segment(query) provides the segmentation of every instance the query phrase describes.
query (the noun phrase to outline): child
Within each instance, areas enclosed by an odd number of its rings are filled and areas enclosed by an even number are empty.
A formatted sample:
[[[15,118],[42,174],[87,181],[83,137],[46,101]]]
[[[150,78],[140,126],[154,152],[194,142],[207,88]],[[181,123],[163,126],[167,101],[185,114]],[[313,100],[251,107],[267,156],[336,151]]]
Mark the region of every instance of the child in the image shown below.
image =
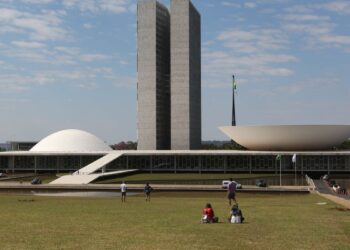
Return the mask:
[[[229,222],[232,223],[243,223],[244,219],[242,211],[239,209],[238,204],[237,202],[236,204],[232,206],[232,208],[230,212]]]
[[[202,219],[202,223],[217,223],[218,221],[218,217],[215,217],[215,216],[214,212],[210,203],[207,203],[204,209],[203,208],[202,216],[203,214]]]

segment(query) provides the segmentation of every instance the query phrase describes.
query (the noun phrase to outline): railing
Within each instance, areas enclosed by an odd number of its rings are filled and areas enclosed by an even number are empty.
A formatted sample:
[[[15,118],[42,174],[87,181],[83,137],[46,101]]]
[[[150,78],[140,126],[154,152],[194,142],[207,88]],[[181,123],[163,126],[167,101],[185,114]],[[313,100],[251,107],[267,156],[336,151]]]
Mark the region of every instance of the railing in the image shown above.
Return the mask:
[[[307,183],[309,187],[309,191],[315,191],[316,189],[316,187],[313,180],[306,174],[305,177]]]

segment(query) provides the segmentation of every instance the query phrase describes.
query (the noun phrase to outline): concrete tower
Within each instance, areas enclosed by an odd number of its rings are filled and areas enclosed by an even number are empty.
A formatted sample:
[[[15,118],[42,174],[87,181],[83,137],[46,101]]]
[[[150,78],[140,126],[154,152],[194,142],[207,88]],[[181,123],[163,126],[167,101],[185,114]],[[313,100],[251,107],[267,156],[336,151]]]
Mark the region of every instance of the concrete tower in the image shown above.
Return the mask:
[[[171,148],[176,150],[197,149],[201,148],[201,18],[199,13],[189,0],[172,0],[171,5]]]
[[[138,38],[138,56],[137,60],[138,76],[138,84],[137,88],[138,98],[138,150],[161,150],[170,149],[170,49],[170,16],[167,8],[155,0],[143,0],[138,2],[137,14],[138,18],[137,30]]]

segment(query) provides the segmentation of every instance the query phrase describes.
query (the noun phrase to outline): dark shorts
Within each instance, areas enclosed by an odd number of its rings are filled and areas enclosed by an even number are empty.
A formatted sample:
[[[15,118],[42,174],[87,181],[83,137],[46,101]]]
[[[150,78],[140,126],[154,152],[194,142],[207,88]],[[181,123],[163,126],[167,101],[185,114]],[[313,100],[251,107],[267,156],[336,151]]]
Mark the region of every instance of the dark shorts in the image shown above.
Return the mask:
[[[227,199],[235,199],[235,193],[229,193],[227,197],[229,198]]]
[[[122,192],[122,194],[121,192],[122,196],[126,196],[126,192]]]

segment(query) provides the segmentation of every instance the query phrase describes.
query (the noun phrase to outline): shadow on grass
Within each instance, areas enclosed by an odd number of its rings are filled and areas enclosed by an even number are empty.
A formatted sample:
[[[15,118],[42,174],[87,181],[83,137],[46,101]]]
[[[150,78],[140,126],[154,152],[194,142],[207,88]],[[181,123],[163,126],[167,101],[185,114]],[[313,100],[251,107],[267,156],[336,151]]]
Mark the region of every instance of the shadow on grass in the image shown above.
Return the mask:
[[[329,208],[329,210],[334,210],[342,212],[350,212],[350,209],[346,208],[335,207],[333,208]]]

